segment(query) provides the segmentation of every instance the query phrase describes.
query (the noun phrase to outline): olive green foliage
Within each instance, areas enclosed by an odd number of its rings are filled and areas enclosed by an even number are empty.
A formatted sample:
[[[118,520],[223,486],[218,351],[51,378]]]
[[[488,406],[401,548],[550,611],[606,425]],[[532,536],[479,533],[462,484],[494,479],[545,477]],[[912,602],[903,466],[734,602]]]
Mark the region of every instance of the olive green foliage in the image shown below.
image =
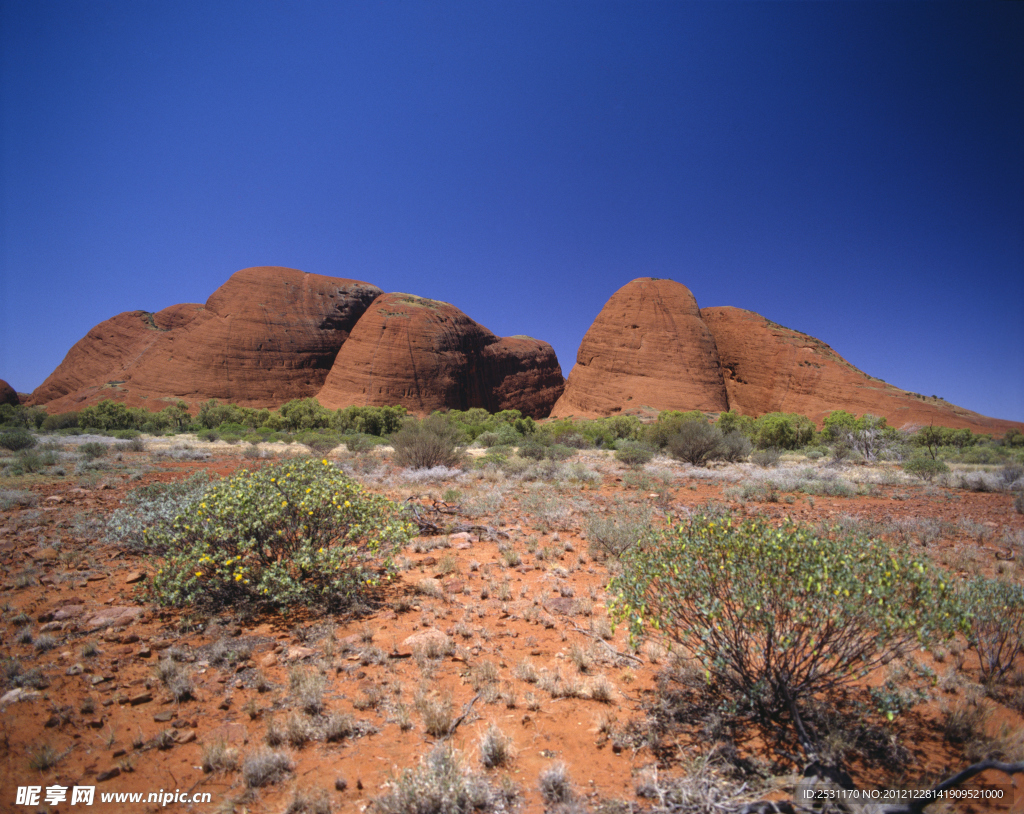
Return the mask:
[[[482,408],[471,408],[467,410],[451,410],[446,413],[449,420],[462,432],[466,443],[472,443],[485,433],[494,433],[512,439],[502,443],[516,443],[525,437],[530,436],[537,430],[537,423],[529,416],[524,417],[519,410],[505,410],[493,414]]]
[[[704,414],[699,411],[682,412],[667,410],[659,413],[655,422],[644,427],[642,431],[642,439],[649,444],[658,448],[668,447],[670,439],[678,434],[681,428],[688,424],[698,422],[706,424],[707,420]]]
[[[39,429],[48,415],[42,407],[21,405],[0,404],[0,428],[7,429],[16,428]]]
[[[639,467],[649,462],[653,458],[654,450],[649,446],[638,442],[626,440],[618,443],[614,454],[616,459],[623,463],[633,467]]]
[[[52,432],[64,429],[74,428],[78,428],[79,414],[76,410],[69,412],[52,415],[48,415],[42,422],[41,429],[44,432]]]
[[[16,451],[29,449],[37,445],[37,441],[33,434],[27,430],[22,428],[15,428],[0,433],[0,448],[12,451]]]
[[[907,473],[927,481],[932,481],[936,475],[947,473],[950,469],[943,461],[925,457],[915,457],[903,463],[903,470]]]
[[[978,653],[982,680],[986,683],[996,682],[1004,678],[1013,667],[1016,659],[1024,650],[1024,587],[1003,580],[977,577],[965,586],[961,599],[969,628],[969,641]]]
[[[760,416],[753,422],[753,434],[752,439],[757,447],[761,449],[775,448],[788,450],[801,448],[814,442],[815,436],[815,427],[809,418],[801,415],[775,412]]]
[[[838,410],[830,413],[823,421],[822,440],[832,444],[834,456],[838,459],[845,457],[852,449],[868,460],[874,460],[900,442],[900,434],[895,429],[888,426],[885,418],[866,414],[858,418],[846,411]]]
[[[749,416],[744,416],[734,411],[728,411],[720,413],[716,425],[724,435],[737,430],[748,438],[752,438],[755,434],[754,423],[754,418]]]
[[[694,465],[703,465],[710,460],[720,456],[722,452],[722,436],[720,430],[702,418],[681,424],[678,428],[668,439],[668,449],[672,456]]]
[[[751,453],[753,446],[748,437],[738,430],[731,430],[723,435],[720,445],[720,456],[725,460],[731,462],[737,462],[746,458]]]
[[[157,574],[152,578],[152,592],[158,601],[166,605],[225,607],[303,604],[330,607],[349,605],[369,586],[391,576],[393,554],[410,539],[412,528],[394,503],[368,492],[328,462],[305,459],[253,471],[243,470],[230,478],[214,482],[191,508],[165,527],[158,527],[145,535],[146,546],[166,551]]]
[[[80,445],[78,449],[81,455],[87,460],[92,460],[96,458],[103,457],[108,453],[108,448],[105,443],[97,442],[88,442]]]
[[[883,542],[860,537],[822,536],[790,522],[776,529],[760,518],[737,524],[728,518],[711,520],[701,516],[663,532],[658,541],[626,551],[622,571],[609,585],[617,618],[628,620],[634,635],[652,633],[700,662],[711,687],[776,721],[792,702],[833,692],[859,675],[905,652],[916,640],[953,629],[957,616],[951,590],[926,560],[917,560]]]
[[[78,425],[83,428],[93,428],[103,430],[128,429],[134,427],[138,416],[139,411],[135,413],[122,403],[113,401],[108,399],[79,411]]]
[[[351,406],[336,411],[331,419],[330,428],[347,435],[365,435],[382,437],[398,431],[407,415],[406,408],[401,406],[363,407]]]
[[[408,418],[401,429],[391,437],[391,443],[394,449],[394,461],[400,466],[412,469],[431,468],[437,466],[454,467],[462,463],[464,450],[463,441],[464,437],[454,421],[444,414],[435,413],[420,421],[414,418]]]

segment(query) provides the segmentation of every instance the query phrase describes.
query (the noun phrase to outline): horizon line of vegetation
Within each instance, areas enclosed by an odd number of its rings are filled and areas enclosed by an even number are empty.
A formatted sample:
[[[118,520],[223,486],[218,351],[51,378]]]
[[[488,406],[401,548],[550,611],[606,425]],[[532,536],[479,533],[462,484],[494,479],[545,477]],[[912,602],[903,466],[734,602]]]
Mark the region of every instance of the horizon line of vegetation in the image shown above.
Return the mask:
[[[727,411],[716,414],[663,410],[653,422],[646,423],[634,416],[614,416],[592,419],[560,418],[539,422],[515,409],[492,413],[482,409],[435,411],[456,429],[455,437],[465,445],[475,444],[500,455],[512,447],[545,447],[545,457],[566,457],[577,449],[615,449],[623,459],[670,448],[674,456],[698,465],[714,459],[742,460],[755,450],[804,451],[817,458],[829,453],[839,458],[886,459],[923,458],[971,464],[995,464],[1024,457],[1024,433],[1011,428],[1000,438],[966,429],[931,425],[908,431],[890,427],[885,418],[866,414],[859,417],[841,409],[830,412],[819,430],[810,418],[801,414],[776,412],[754,417]],[[244,407],[208,399],[193,416],[184,400],[156,412],[109,400],[79,410],[50,415],[41,407],[0,405],[0,431],[24,430],[71,435],[89,433],[132,439],[142,433],[153,435],[196,433],[202,440],[252,443],[290,441],[320,446],[344,443],[364,449],[382,443],[416,419],[403,406],[352,406],[330,411],[312,397],[289,401],[276,410]],[[680,433],[689,439],[683,454],[676,454]]]

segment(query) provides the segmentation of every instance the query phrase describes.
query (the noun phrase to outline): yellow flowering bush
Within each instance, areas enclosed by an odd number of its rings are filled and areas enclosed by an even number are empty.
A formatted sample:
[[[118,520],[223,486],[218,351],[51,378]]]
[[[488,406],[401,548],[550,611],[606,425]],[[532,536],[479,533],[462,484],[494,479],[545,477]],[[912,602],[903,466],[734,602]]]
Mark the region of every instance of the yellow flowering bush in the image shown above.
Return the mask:
[[[231,477],[214,483],[169,525],[154,531],[163,539],[152,541],[154,549],[165,552],[151,584],[154,597],[163,604],[226,607],[242,602],[265,606],[300,604],[336,607],[348,604],[362,592],[393,574],[393,556],[409,539],[414,530],[396,503],[370,493],[327,461],[299,460],[255,470],[243,470]]]
[[[934,634],[952,632],[960,618],[952,586],[923,558],[915,559],[879,540],[824,535],[789,522],[777,529],[760,518],[735,523],[729,519],[697,517],[662,533],[656,541],[630,549],[623,558],[623,569],[610,585],[616,617],[629,621],[633,634],[649,632],[699,662],[710,685],[764,717],[776,720],[801,699],[832,692]]]

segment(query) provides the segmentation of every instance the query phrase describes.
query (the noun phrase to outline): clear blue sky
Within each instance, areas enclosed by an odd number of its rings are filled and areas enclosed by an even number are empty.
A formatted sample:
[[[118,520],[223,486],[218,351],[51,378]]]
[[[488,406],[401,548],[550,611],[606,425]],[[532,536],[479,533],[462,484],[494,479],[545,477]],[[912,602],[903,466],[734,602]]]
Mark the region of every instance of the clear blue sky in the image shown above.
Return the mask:
[[[251,265],[283,265],[449,301],[499,335],[528,334],[551,342],[567,375],[588,325],[614,290],[636,276],[670,277],[690,287],[701,306],[736,305],[820,338],[855,365],[893,384],[1003,418],[1024,420],[1024,3],[970,3],[496,2],[320,2],[100,0],[0,0],[0,172],[0,375],[21,392],[36,388],[91,326],[121,311],[202,301],[235,270]]]

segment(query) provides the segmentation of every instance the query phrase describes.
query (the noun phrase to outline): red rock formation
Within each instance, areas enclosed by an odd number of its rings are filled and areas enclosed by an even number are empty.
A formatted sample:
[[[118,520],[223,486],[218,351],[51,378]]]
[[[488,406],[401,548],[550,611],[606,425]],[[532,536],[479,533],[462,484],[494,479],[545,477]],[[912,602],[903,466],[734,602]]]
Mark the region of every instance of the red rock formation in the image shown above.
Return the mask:
[[[913,394],[873,378],[853,366],[820,340],[776,324],[753,312],[733,307],[702,308],[701,313],[715,340],[724,371],[729,404],[738,413],[755,416],[777,411],[807,415],[820,425],[825,416],[833,410],[845,410],[858,416],[867,413],[886,417],[890,426],[934,425],[970,429],[975,432],[1002,435],[1007,429],[1020,427],[1020,423],[990,418],[939,400]]]
[[[0,405],[7,404],[14,406],[18,405],[20,401],[18,394],[6,381],[0,379]]]
[[[106,398],[123,399],[124,391],[119,388],[129,376],[128,369],[140,359],[166,328],[157,323],[155,314],[144,311],[133,311],[119,314],[98,324],[71,348],[62,362],[31,395],[30,404],[46,404],[48,411],[53,413],[70,411]],[[180,310],[187,306],[174,306]],[[198,304],[191,308],[202,309]]]
[[[402,405],[419,416],[438,409],[482,407],[489,410],[515,409],[537,417],[546,416],[565,384],[555,355],[549,344],[525,337],[499,338],[450,304],[394,292],[379,297],[356,324],[317,397],[322,405],[331,409],[352,405]]]
[[[584,337],[563,394],[552,411],[553,416],[601,416],[648,407],[657,409],[720,411],[728,409],[727,395],[714,339],[703,321],[692,293],[685,286],[670,280],[639,278],[623,286],[607,302]]]
[[[97,326],[72,348],[65,360],[33,394],[32,403],[44,403],[50,412],[73,410],[107,397],[156,410],[181,398],[192,404],[214,398],[249,406],[277,406],[289,399],[312,396],[320,389],[340,347],[367,306],[381,293],[379,288],[359,281],[321,276],[281,267],[258,267],[238,271],[202,305],[177,305],[152,315],[141,311],[122,314]]]

